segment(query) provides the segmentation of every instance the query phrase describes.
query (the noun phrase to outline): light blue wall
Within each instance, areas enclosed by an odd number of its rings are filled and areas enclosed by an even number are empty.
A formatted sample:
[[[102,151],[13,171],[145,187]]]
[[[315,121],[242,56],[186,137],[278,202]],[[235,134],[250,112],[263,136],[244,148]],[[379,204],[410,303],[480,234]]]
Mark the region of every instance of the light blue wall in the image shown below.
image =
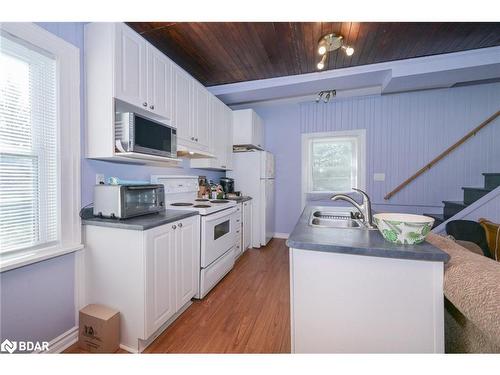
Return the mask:
[[[462,186],[481,186],[483,182],[482,172],[500,172],[500,119],[497,120],[389,201],[384,201],[383,197],[395,187],[481,122],[499,109],[500,97],[500,83],[447,89],[335,100],[328,104],[320,103],[311,103],[280,105],[263,105],[254,109],[264,118],[265,128],[266,148],[276,155],[276,232],[289,234],[301,213],[301,133],[357,129],[367,129],[367,188],[377,211],[396,211],[414,213],[441,212],[442,200],[462,200]],[[373,182],[373,173],[385,173],[385,182]]]
[[[70,254],[46,261],[5,272],[0,275],[1,300],[0,313],[0,339],[8,338],[14,340],[44,340],[49,341],[75,326],[74,279],[74,255]],[[224,173],[190,169],[188,161],[184,161],[181,168],[169,168],[134,166],[82,159],[81,163],[82,185],[82,205],[92,202],[92,193],[96,173],[128,179],[148,180],[151,174],[162,174],[205,175],[209,178],[218,180]],[[40,26],[67,41],[80,49],[81,83],[81,116],[82,136],[85,121],[83,104],[84,94],[83,43],[84,31],[84,23],[39,23]],[[81,145],[83,154],[84,146],[84,139],[82,138]]]
[[[49,341],[75,326],[74,291],[74,256],[72,254],[55,258],[10,271],[1,273],[0,278],[1,297],[0,302],[1,309],[0,320],[0,342],[4,339],[30,341]]]

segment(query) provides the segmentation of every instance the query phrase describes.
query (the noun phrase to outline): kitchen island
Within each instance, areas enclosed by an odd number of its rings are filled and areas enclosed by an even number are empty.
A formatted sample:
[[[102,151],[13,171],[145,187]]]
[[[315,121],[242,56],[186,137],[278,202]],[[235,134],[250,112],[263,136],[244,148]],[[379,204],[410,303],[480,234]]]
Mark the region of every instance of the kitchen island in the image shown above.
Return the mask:
[[[291,327],[292,343],[292,352],[297,353],[444,353],[444,332],[443,267],[449,257],[446,253],[426,242],[418,245],[399,245],[386,242],[378,231],[361,228],[327,228],[310,226],[309,221],[311,214],[319,207],[307,206],[286,243],[290,248]]]

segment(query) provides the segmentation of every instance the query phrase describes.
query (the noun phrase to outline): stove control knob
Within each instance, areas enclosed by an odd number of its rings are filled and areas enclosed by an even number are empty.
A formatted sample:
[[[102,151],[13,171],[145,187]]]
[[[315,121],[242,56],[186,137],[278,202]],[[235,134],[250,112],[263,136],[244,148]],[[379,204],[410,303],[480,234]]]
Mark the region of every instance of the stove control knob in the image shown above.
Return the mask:
[[[175,229],[178,227],[176,225],[172,225],[172,229],[176,230]]]
[[[178,227],[181,228],[183,224],[181,222],[180,224],[179,222]]]

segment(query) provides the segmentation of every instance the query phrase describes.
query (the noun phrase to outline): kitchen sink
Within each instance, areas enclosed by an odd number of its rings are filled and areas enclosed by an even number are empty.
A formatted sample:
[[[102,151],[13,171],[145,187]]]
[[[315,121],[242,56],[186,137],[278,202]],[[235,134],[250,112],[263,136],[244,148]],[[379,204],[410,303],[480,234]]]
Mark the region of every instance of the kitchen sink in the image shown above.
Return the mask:
[[[333,228],[339,228],[362,229],[368,229],[360,219],[356,219],[352,218],[350,213],[342,212],[317,210],[313,211],[310,217],[309,224],[314,227]]]
[[[318,227],[324,227],[347,228],[360,228],[361,226],[357,221],[346,217],[347,218],[337,219],[330,219],[312,218],[310,222],[310,225]]]

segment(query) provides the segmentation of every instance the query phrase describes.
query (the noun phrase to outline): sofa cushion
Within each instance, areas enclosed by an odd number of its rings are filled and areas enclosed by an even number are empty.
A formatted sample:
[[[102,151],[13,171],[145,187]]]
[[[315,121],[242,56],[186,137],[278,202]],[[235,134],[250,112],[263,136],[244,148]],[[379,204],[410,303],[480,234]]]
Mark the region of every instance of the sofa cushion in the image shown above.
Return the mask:
[[[488,258],[474,253],[464,248],[452,240],[435,234],[430,233],[425,240],[444,251],[450,255],[450,260],[445,264],[444,283],[444,293],[446,297],[455,306],[496,345],[500,345],[500,263]]]

